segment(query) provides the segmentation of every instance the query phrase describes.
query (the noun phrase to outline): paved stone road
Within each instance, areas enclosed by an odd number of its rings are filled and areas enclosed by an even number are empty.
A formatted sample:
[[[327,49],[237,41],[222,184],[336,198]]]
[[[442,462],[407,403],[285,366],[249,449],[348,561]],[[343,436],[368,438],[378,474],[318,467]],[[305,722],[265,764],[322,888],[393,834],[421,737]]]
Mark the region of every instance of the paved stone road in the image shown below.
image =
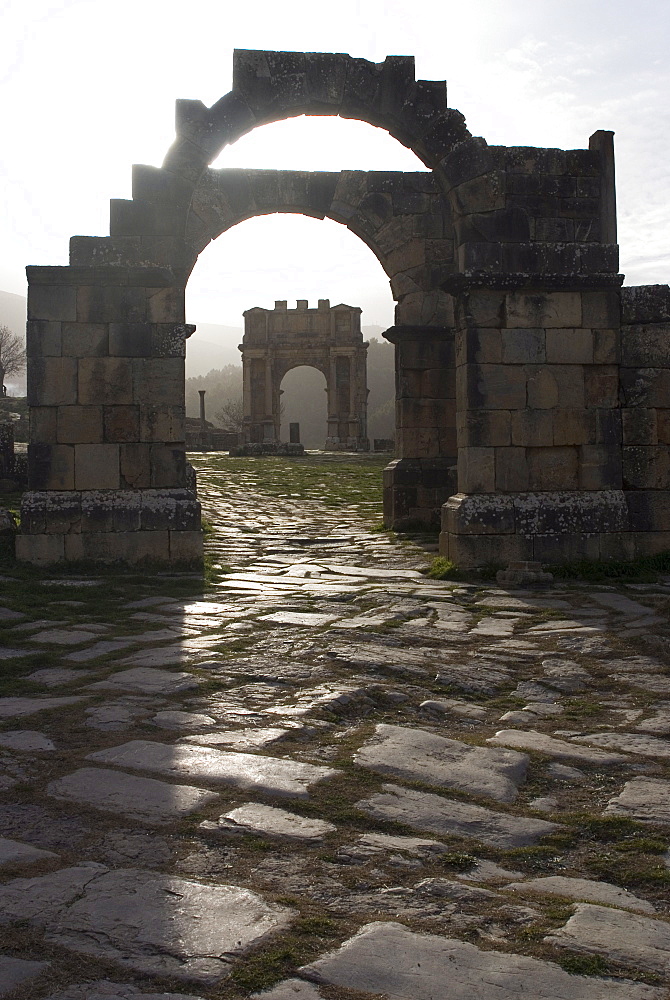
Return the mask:
[[[371,505],[327,506],[316,497],[269,496],[251,471],[234,477],[199,458],[202,502],[215,529],[208,542],[215,568],[205,591],[195,579],[101,580],[5,578],[1,614],[3,685],[0,703],[0,997],[60,1000],[263,997],[267,1000],[509,1000],[521,996],[541,1000],[663,1000],[670,980],[670,678],[667,672],[669,583],[624,588],[569,586],[534,593],[426,579],[426,552],[370,530]]]

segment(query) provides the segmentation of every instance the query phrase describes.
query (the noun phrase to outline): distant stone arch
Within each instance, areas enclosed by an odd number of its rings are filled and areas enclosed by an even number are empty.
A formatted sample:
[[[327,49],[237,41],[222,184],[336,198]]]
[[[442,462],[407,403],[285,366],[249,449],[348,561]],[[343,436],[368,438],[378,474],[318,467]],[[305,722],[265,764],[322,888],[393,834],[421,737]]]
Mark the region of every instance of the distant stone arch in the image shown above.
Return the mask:
[[[319,300],[317,308],[309,309],[307,300],[298,300],[296,309],[288,309],[286,301],[276,301],[274,311],[256,307],[244,312],[245,332],[242,345],[244,425],[245,440],[250,443],[267,443],[279,441],[281,424],[280,401],[282,379],[291,369],[304,365],[315,368],[325,376],[328,401],[326,450],[369,451],[367,432],[367,344],[363,340],[360,324],[361,308],[340,304],[331,308],[329,300]]]

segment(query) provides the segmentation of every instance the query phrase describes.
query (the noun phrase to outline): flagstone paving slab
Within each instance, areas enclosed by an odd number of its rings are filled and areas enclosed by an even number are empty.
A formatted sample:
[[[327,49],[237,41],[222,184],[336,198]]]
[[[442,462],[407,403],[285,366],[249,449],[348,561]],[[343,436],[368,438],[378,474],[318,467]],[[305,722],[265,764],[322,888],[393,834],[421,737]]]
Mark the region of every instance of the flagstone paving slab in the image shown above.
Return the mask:
[[[27,680],[41,684],[49,688],[56,687],[81,679],[82,681],[90,676],[90,671],[77,670],[65,668],[43,668],[35,671],[27,676]]]
[[[184,672],[167,671],[145,667],[138,667],[113,673],[105,680],[89,685],[89,690],[120,690],[135,691],[148,694],[174,694],[195,689],[202,682],[194,675]]]
[[[182,777],[283,796],[307,797],[309,786],[337,774],[334,769],[281,758],[233,752],[224,752],[210,747],[179,745],[174,746],[146,741],[131,741],[125,745],[89,754],[86,760],[138,770],[148,770],[166,775]]]
[[[322,820],[306,818],[275,807],[248,802],[219,817],[217,822],[203,822],[200,828],[209,831],[218,831],[224,833],[245,833],[260,836],[267,836],[307,842],[320,842],[327,834],[337,831],[333,824]]]
[[[625,889],[607,882],[561,876],[551,876],[510,883],[504,887],[506,891],[534,895],[552,894],[587,902],[622,908],[648,914],[655,912],[655,907],[650,903],[637,897]]]
[[[496,746],[505,746],[542,753],[560,760],[576,760],[584,763],[603,764],[617,764],[627,762],[631,759],[628,755],[608,753],[604,751],[593,750],[560,740],[555,739],[545,734],[533,731],[528,732],[506,729],[498,731],[495,736],[488,739],[487,742]]]
[[[197,745],[218,746],[227,746],[246,749],[265,747],[285,737],[291,730],[284,728],[269,728],[207,732],[196,735],[190,735],[180,738],[179,743],[193,743]]]
[[[43,961],[32,961],[8,956],[0,955],[0,996],[1,996],[28,982],[47,970],[50,963]]]
[[[451,835],[474,838],[495,847],[508,848],[525,846],[536,843],[541,837],[562,829],[558,824],[538,819],[497,812],[481,806],[445,798],[440,796],[388,784],[383,786],[383,791],[357,803],[357,807],[377,819],[403,823],[414,829],[426,831],[441,835]]]
[[[30,637],[30,641],[42,644],[51,644],[67,646],[70,645],[79,645],[93,640],[98,638],[97,632],[71,628],[69,629],[50,629]]]
[[[670,758],[670,741],[647,736],[624,733],[599,733],[577,736],[572,738],[574,742],[595,746],[615,749],[647,757]]]
[[[396,1000],[512,1000],[526,994],[534,1000],[609,1000],[612,996],[624,1000],[663,1000],[665,991],[629,981],[617,981],[570,975],[555,964],[537,959],[478,948],[474,945],[454,938],[415,933],[398,923],[383,922],[368,924],[336,951],[300,969],[300,975],[319,984],[342,987]]]
[[[0,718],[11,718],[34,714],[42,711],[61,708],[82,702],[87,699],[83,696],[55,696],[53,697],[12,697],[0,698]]]
[[[49,752],[56,749],[55,743],[45,735],[37,731],[23,730],[17,730],[15,731],[7,731],[0,733],[0,747],[4,747],[8,749],[27,752]]]
[[[670,823],[670,781],[662,779],[640,776],[632,779],[625,784],[620,794],[609,800],[605,812],[609,814],[615,814],[628,816],[641,822]]]
[[[371,740],[362,747],[354,757],[356,763],[379,773],[447,788],[452,788],[504,802],[512,802],[516,798],[519,786],[525,779],[528,762],[527,756],[513,751],[495,751],[444,738],[424,730],[380,724]]]
[[[180,711],[162,711],[153,716],[152,721],[154,725],[170,730],[178,730],[208,727],[216,725],[216,720],[210,716],[203,714]]]
[[[19,649],[5,646],[0,646],[0,661],[23,658],[24,657],[34,655],[34,650]]]
[[[10,839],[0,837],[0,866],[29,863],[40,861],[50,858],[56,858],[59,856],[52,852],[34,847],[30,844],[26,844]]]
[[[203,1000],[190,994],[176,993],[153,993],[144,992],[138,987],[128,983],[117,983],[106,980],[97,980],[97,981],[71,985],[65,989],[51,995],[45,1000]]]
[[[250,1000],[322,1000],[323,995],[313,984],[295,979],[286,980],[268,991],[252,994]]]
[[[47,785],[47,794],[57,799],[85,804],[104,811],[117,813],[151,823],[166,823],[198,811],[218,798],[217,793],[183,785],[173,784],[150,778],[140,777],[102,768],[82,768]]]
[[[558,947],[593,954],[603,955],[613,961],[651,972],[670,975],[670,923],[648,917],[588,903],[578,903],[572,916],[565,925],[546,937],[544,941]]]
[[[70,950],[114,962],[144,974],[168,976],[213,985],[229,974],[231,956],[239,955],[290,923],[294,911],[265,902],[257,893],[231,885],[210,885],[135,869],[108,870],[104,865],[88,864],[32,879],[17,879],[0,886],[0,921],[23,920],[45,929],[45,938]]]

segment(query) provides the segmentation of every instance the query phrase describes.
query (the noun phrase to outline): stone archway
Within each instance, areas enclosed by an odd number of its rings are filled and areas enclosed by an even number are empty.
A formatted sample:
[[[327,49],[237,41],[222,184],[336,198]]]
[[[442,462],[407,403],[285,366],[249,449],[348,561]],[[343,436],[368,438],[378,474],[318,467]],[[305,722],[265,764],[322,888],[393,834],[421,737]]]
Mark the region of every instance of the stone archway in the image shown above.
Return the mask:
[[[621,435],[621,321],[611,133],[595,132],[587,149],[568,150],[491,147],[468,132],[461,114],[446,107],[445,83],[415,80],[413,58],[391,56],[379,65],[345,55],[240,51],[234,57],[233,90],[209,109],[196,100],[177,102],[177,138],[161,168],[134,167],[132,201],[112,200],[109,237],[73,237],[68,267],[28,267],[28,399],[31,410],[29,490],[24,499],[16,554],[24,560],[45,563],[76,559],[179,562],[201,559],[200,510],[188,483],[184,451],[184,343],[194,329],[185,324],[184,289],[199,252],[230,225],[265,212],[294,211],[338,220],[365,241],[383,262],[397,304],[395,325],[384,335],[396,345],[396,422],[401,457],[385,471],[385,521],[390,525],[436,522],[443,507],[442,549],[459,563],[604,554],[624,538],[634,552],[643,549],[644,515],[655,503],[632,504],[622,484],[654,481],[651,489],[665,491],[666,481],[624,470],[630,463],[656,461],[656,440],[640,449]],[[208,168],[226,144],[262,124],[301,114],[350,116],[383,128],[418,155],[431,174],[256,172],[213,171]]]
[[[281,382],[289,370],[304,365],[316,368],[325,376],[328,399],[328,431],[325,446],[327,450],[366,451],[370,449],[367,434],[367,386],[366,363],[368,345],[364,343],[360,327],[361,309],[341,304],[331,308],[329,300],[319,300],[317,309],[309,309],[307,300],[298,300],[297,309],[288,309],[286,301],[276,301],[274,311],[258,307],[245,311],[245,332],[242,345],[245,440],[253,444],[279,441],[281,420],[280,407]]]

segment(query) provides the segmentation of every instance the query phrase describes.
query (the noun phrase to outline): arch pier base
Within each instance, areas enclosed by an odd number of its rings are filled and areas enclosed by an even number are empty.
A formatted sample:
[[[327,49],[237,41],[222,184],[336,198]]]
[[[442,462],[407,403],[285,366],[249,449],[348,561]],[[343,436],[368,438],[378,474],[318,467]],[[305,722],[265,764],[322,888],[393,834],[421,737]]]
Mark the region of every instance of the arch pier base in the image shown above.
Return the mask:
[[[29,267],[27,343],[28,359],[28,402],[30,406],[29,487],[21,503],[21,534],[17,536],[16,550],[18,559],[37,564],[80,561],[139,563],[149,561],[171,565],[202,565],[201,507],[189,486],[184,447],[184,369],[185,341],[195,328],[173,320],[181,315],[183,296],[174,286],[175,277],[170,269],[107,267]]]
[[[441,506],[457,491],[456,403],[454,329],[446,326],[407,325],[392,326],[383,336],[396,346],[396,450],[398,457],[384,469],[384,522],[387,527],[402,530],[414,527],[439,527]]]

